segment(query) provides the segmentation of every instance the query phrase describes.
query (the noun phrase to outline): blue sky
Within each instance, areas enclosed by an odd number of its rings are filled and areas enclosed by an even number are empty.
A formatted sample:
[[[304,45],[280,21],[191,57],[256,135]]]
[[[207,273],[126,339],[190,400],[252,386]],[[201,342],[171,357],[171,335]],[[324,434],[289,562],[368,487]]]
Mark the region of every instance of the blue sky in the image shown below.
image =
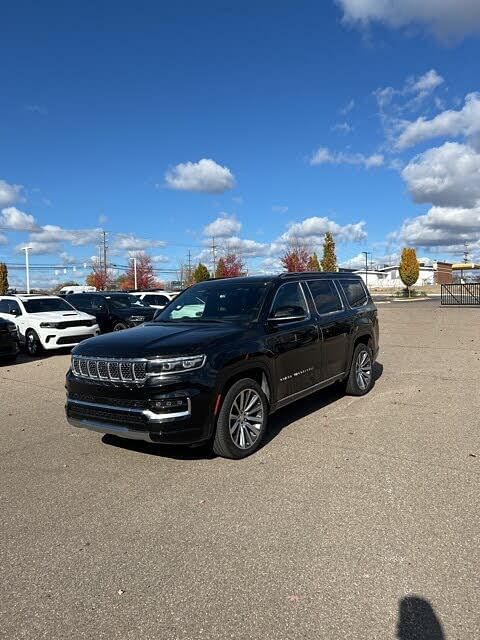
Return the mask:
[[[299,239],[317,250],[326,229],[335,234],[340,262],[356,265],[361,251],[370,251],[375,262],[389,261],[404,244],[416,246],[421,257],[459,260],[466,240],[473,257],[480,255],[480,101],[477,70],[480,57],[480,8],[475,0],[427,0],[419,8],[413,0],[390,4],[379,0],[172,3],[140,2],[35,3],[20,1],[2,7],[3,34],[0,44],[2,98],[0,102],[0,259],[10,263],[22,262],[19,246],[32,245],[32,265],[58,265],[34,274],[34,284],[83,277],[83,267],[95,254],[99,228],[108,230],[111,262],[125,264],[130,251],[147,250],[156,260],[157,269],[176,269],[190,250],[195,259],[211,260],[204,246],[214,232],[220,251],[229,247],[243,255],[251,272],[278,268],[278,259],[291,239]],[[22,284],[23,272],[11,269],[11,282]]]

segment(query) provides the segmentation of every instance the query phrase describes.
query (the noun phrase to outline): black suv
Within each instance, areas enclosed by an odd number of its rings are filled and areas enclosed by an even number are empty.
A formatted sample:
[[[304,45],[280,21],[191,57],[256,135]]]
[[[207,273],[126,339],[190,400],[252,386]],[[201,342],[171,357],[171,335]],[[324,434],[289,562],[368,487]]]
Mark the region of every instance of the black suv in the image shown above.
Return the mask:
[[[15,323],[0,317],[0,364],[7,364],[15,361],[19,351],[19,342],[17,330]]]
[[[153,319],[156,309],[143,302],[137,297],[123,292],[94,292],[92,293],[76,293],[63,296],[73,307],[96,317],[101,333],[121,330],[137,326]]]
[[[259,448],[266,429],[268,415],[292,402],[335,382],[342,381],[348,394],[365,395],[373,386],[373,364],[378,352],[378,330],[377,311],[360,277],[339,273],[301,273],[267,277],[248,277],[206,281],[188,288],[151,322],[129,332],[95,337],[75,347],[67,377],[66,417],[72,426],[157,443],[195,444],[212,440],[214,452],[225,457],[242,458]]]

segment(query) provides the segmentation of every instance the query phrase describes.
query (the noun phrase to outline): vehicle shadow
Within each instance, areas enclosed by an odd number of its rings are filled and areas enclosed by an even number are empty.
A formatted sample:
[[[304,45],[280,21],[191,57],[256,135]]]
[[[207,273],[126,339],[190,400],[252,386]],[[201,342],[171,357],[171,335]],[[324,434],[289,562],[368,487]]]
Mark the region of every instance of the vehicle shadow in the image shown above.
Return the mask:
[[[17,357],[13,362],[0,362],[0,368],[13,368],[19,365],[34,362],[38,362],[55,357],[57,355],[70,355],[71,347],[62,348],[48,351],[44,351],[40,354],[34,357],[28,355],[22,347]]]
[[[343,397],[345,393],[341,384],[334,384],[278,411],[271,417],[269,429],[265,435],[262,447],[270,442],[287,426],[322,409]],[[102,442],[107,445],[119,447],[128,450],[151,455],[182,460],[188,460],[211,459],[216,457],[208,444],[195,447],[153,444],[141,441],[127,439],[105,434],[102,438]],[[383,371],[383,365],[375,361],[373,369],[374,383],[381,377]]]
[[[442,625],[430,603],[421,597],[412,595],[405,597],[400,601],[399,610],[399,614],[396,634],[399,640],[445,640],[445,636]]]

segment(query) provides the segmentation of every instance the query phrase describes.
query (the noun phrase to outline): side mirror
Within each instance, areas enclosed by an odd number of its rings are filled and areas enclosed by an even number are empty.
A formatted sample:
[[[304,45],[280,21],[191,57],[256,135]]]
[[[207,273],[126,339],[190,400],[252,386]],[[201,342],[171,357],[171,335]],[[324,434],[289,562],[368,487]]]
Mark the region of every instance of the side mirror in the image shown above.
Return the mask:
[[[17,317],[21,315],[21,312],[17,309],[11,309],[9,312],[11,316]]]

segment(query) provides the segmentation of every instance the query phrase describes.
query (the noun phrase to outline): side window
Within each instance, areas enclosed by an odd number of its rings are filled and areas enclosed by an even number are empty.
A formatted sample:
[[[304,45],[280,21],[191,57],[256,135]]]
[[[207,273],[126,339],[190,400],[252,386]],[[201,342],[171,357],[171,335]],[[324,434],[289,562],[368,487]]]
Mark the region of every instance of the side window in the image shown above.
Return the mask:
[[[281,285],[276,294],[270,314],[270,318],[284,319],[306,317],[308,314],[305,298],[298,282],[290,282]]]
[[[9,309],[8,302],[9,301],[0,299],[0,313],[9,313]]]
[[[162,304],[159,302],[157,302],[157,296],[153,295],[145,295],[142,299],[143,302],[147,304],[151,305]]]
[[[357,307],[361,306],[366,303],[367,299],[367,295],[364,287],[363,282],[356,280],[342,280],[341,285],[343,289],[347,299],[351,307]]]
[[[156,298],[156,304],[160,306],[163,306],[168,304],[169,300],[166,296],[161,295],[157,295]]]
[[[311,292],[318,314],[326,314],[337,311],[342,310],[342,304],[336,288],[333,281],[317,279],[315,280],[308,281],[308,286]]]
[[[105,311],[109,308],[108,307],[106,299],[102,296],[87,296],[90,300],[89,308],[90,308],[95,311]]]

